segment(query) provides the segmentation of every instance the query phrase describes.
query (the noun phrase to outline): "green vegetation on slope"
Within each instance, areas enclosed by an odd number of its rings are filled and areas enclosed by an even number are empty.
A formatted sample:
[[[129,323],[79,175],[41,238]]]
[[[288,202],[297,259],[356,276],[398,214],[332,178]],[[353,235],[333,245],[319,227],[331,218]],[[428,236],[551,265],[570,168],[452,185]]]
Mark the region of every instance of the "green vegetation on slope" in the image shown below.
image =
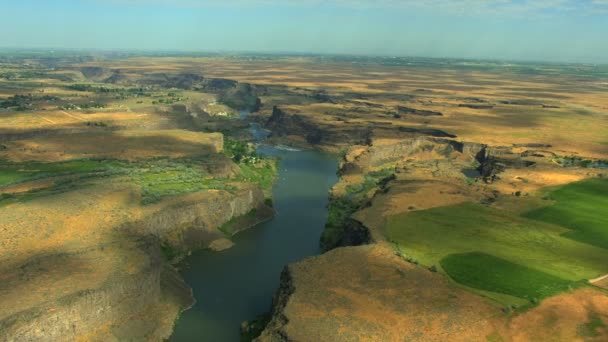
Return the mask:
[[[155,203],[165,197],[189,193],[209,189],[234,191],[240,182],[256,183],[268,191],[272,186],[276,171],[275,161],[256,157],[241,160],[238,174],[228,177],[214,177],[206,171],[206,164],[210,162],[205,156],[186,158],[160,158],[130,162],[117,160],[96,160],[86,159],[52,163],[11,163],[5,162],[0,165],[0,205],[29,200],[71,190],[97,180],[109,177],[121,177],[119,181],[127,181],[141,188],[142,204]],[[3,193],[2,188],[8,186],[40,179],[50,179],[54,180],[48,187],[36,189],[21,193]]]
[[[240,175],[235,179],[245,182],[249,182],[258,184],[262,189],[270,191],[274,183],[276,171],[276,163],[271,160],[266,160],[262,162],[258,162],[256,165],[246,164],[240,164]]]
[[[493,292],[502,293],[534,301],[559,293],[568,289],[574,283],[534,269],[532,269],[485,253],[473,252],[462,254],[452,254],[442,259],[440,263],[445,272],[454,280],[464,285],[474,288]]]
[[[244,182],[250,182],[258,184],[265,190],[270,191],[274,182],[276,171],[276,160],[268,158],[263,158],[257,154],[255,147],[247,142],[226,138],[224,144],[224,154],[238,164],[240,171],[239,175],[237,179]]]
[[[327,250],[333,248],[340,239],[345,224],[352,214],[357,211],[360,207],[351,201],[343,197],[332,199],[328,206],[328,217],[320,240],[322,249]]]
[[[129,169],[127,173],[133,182],[142,188],[142,203],[147,204],[154,203],[167,196],[183,194],[194,192],[206,189],[216,189],[221,190],[232,191],[236,188],[225,179],[219,179],[211,177],[203,168],[201,164],[204,161],[193,159],[158,159],[150,162],[140,162],[134,167]]]
[[[589,316],[590,321],[588,323],[580,325],[577,330],[577,334],[581,337],[586,338],[594,338],[601,337],[601,334],[597,331],[606,327],[599,315],[593,314]]]
[[[470,203],[452,206],[442,207],[396,215],[388,219],[386,230],[389,240],[395,243],[400,252],[407,257],[418,260],[426,266],[439,265],[442,260],[450,255],[475,252],[483,253],[532,269],[542,272],[565,281],[575,282],[596,277],[608,272],[608,250],[575,241],[561,236],[567,229],[524,218],[502,211]],[[509,269],[505,269],[504,278],[508,277]],[[485,267],[481,261],[478,267]]]
[[[67,175],[106,171],[109,169],[118,165],[116,162],[105,160],[100,160],[82,159],[63,162],[49,163],[34,162],[28,163],[12,163],[4,162],[0,163],[0,187],[27,181]]]
[[[592,245],[608,249],[608,179],[590,179],[583,181],[564,185],[549,193],[550,198],[556,201],[554,205],[534,210],[524,214],[525,217],[563,226],[574,230],[564,234],[563,236]]]
[[[326,250],[331,249],[340,238],[347,220],[373,196],[371,192],[383,187],[391,180],[394,179],[394,168],[388,168],[371,172],[365,175],[362,183],[346,186],[346,193],[342,196],[331,200],[328,206],[328,216],[325,227],[320,240],[322,249]]]

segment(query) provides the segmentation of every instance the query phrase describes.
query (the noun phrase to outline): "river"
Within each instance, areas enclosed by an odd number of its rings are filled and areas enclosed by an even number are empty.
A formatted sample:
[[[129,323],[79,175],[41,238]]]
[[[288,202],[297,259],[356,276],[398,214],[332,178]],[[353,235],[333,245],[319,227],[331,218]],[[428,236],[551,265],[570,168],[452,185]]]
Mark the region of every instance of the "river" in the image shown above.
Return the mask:
[[[192,308],[184,312],[176,325],[171,341],[206,341],[219,342],[240,340],[240,323],[270,310],[273,293],[278,288],[280,273],[285,265],[319,253],[319,239],[327,217],[328,192],[336,180],[337,161],[335,157],[315,151],[295,150],[261,145],[258,149],[258,154],[280,158],[277,180],[273,188],[273,200],[277,214],[272,220],[240,233],[234,237],[235,246],[222,252],[198,251],[186,259],[187,267],[181,273],[185,280],[192,288],[197,302]]]

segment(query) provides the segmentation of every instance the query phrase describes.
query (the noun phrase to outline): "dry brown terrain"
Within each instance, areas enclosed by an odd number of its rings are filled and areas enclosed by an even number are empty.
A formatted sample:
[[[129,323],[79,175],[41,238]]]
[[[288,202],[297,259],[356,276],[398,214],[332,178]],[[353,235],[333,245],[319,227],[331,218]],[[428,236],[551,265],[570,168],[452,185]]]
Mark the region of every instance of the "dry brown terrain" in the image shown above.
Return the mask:
[[[203,132],[192,123],[193,116],[178,105],[151,104],[159,100],[209,106],[218,111],[228,108],[215,102],[215,95],[191,92],[171,93],[162,88],[135,90],[138,94],[146,90],[146,103],[131,93],[119,96],[100,92],[67,89],[74,83],[42,78],[31,83],[9,80],[0,80],[0,101],[21,101],[22,108],[0,108],[0,300],[0,340],[80,340],[84,341],[161,340],[169,337],[176,318],[192,301],[190,290],[170,264],[171,259],[198,248],[225,248],[231,245],[230,238],[218,230],[223,224],[264,206],[265,195],[260,187],[239,177],[239,166],[224,154],[224,134],[217,132]],[[92,82],[89,78],[78,72],[68,73],[74,82]],[[156,187],[168,190],[146,203],[146,198]],[[221,183],[208,189],[197,184],[222,179]],[[266,216],[242,222],[242,228],[248,227]],[[231,191],[221,190],[222,182]],[[90,102],[96,107],[84,109]],[[267,210],[259,212],[265,215],[272,214]]]
[[[580,162],[608,160],[608,82],[565,66],[529,74],[509,65],[494,67],[462,65],[393,65],[308,58],[153,58],[144,57],[63,65],[29,84],[12,81],[0,82],[0,98],[39,91],[61,99],[40,101],[22,111],[0,109],[0,159],[11,163],[36,161],[53,162],[87,158],[103,158],[134,162],[159,158],[202,158],[210,178],[236,177],[239,168],[222,154],[224,136],[239,137],[245,125],[226,119],[237,112],[219,100],[236,88],[238,96],[259,98],[262,106],[250,117],[273,132],[269,141],[343,153],[340,181],[331,193],[332,198],[348,197],[375,172],[391,170],[395,177],[355,193],[359,206],[352,216],[368,230],[373,245],[343,248],[291,265],[282,285],[284,301],[261,340],[306,340],[533,341],[606,340],[608,333],[607,295],[596,287],[587,287],[543,300],[536,307],[511,313],[496,298],[457,284],[440,272],[434,272],[398,257],[384,230],[386,219],[393,215],[473,201],[515,214],[547,204],[541,197],[544,188],[604,175],[606,170],[586,167]],[[89,301],[111,305],[138,292],[147,293],[153,302],[127,302],[135,311],[125,310],[91,318],[97,328],[85,327],[77,337],[83,340],[131,338],[130,331],[141,331],[149,340],[168,336],[175,315],[186,302],[179,280],[162,266],[157,243],[142,243],[141,236],[156,237],[174,246],[223,248],[231,243],[216,228],[234,216],[242,215],[262,203],[264,194],[236,179],[237,195],[221,190],[208,190],[170,196],[150,205],[142,205],[144,191],[124,176],[92,181],[86,187],[0,207],[1,226],[0,259],[1,301],[12,304],[0,312],[0,323],[10,328],[20,319],[51,324],[61,320],[67,299],[101,291],[105,294]],[[52,185],[45,179],[12,184],[1,189],[0,193],[21,194]],[[233,200],[239,212],[224,213],[217,204]],[[131,284],[123,291],[106,287],[117,278]],[[104,108],[71,108],[70,103],[87,104],[100,101]],[[56,272],[54,265],[70,265],[68,272]],[[72,85],[81,83],[95,87],[76,91]],[[132,325],[116,324],[115,319],[136,322]],[[138,289],[140,283],[159,285]],[[35,324],[21,331],[35,331]],[[606,287],[603,280],[594,286]],[[58,315],[42,315],[40,310]]]
[[[396,257],[389,247],[373,246],[340,248],[320,256],[289,266],[290,282],[295,292],[289,298],[282,312],[286,319],[284,325],[270,325],[272,330],[266,335],[261,336],[260,341],[276,341],[276,334],[281,332],[293,340],[313,341],[443,341],[447,339],[462,341],[482,341],[496,331],[497,317],[505,316],[500,309],[487,303],[481,298],[452,286],[442,277],[423,268],[415,267]]]
[[[608,297],[602,292],[588,288],[550,298],[537,307],[518,315],[507,314],[494,304],[468,292],[449,282],[443,277],[424,268],[407,263],[393,254],[390,247],[378,244],[373,246],[339,248],[323,255],[305,260],[289,267],[289,285],[282,283],[284,291],[291,288],[291,296],[284,292],[286,306],[280,311],[285,319],[273,321],[258,340],[263,341],[276,341],[281,333],[294,340],[313,341],[446,341],[603,341],[608,335],[605,326],[608,322]]]
[[[161,59],[136,58],[126,61],[106,63],[107,67],[129,75],[144,70],[148,73],[181,71],[269,86],[286,85],[295,91],[287,96],[270,94],[262,97],[268,111],[273,101],[289,112],[297,113],[318,124],[327,124],[338,130],[343,126],[357,126],[360,120],[377,127],[388,124],[394,127],[433,127],[457,135],[459,140],[481,142],[494,146],[533,143],[551,144],[554,152],[601,158],[608,153],[607,137],[595,128],[608,126],[606,98],[607,84],[597,79],[555,74],[533,76],[500,70],[451,69],[446,67],[434,68],[402,65],[392,66],[371,63],[358,65],[354,64],[293,58],[285,58],[272,61],[216,58],[194,59],[168,58]],[[443,116],[421,116],[404,114],[400,120],[386,114],[394,112],[396,106],[405,106],[417,109],[442,112]],[[303,100],[295,95],[320,89],[337,103]],[[460,105],[488,105],[492,108],[473,109]],[[344,121],[336,122],[335,117],[343,117]],[[292,100],[305,101],[298,105]],[[346,97],[342,102],[340,96]]]

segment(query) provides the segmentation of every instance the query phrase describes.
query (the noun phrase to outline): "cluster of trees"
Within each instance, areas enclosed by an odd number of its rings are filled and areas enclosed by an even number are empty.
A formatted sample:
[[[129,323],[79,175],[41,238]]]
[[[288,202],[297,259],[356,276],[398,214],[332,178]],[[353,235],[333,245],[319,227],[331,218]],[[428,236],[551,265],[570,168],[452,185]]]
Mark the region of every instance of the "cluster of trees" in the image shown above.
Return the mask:
[[[4,72],[0,73],[0,78],[6,79],[7,80],[11,80],[26,79],[43,77],[45,75],[41,72],[33,71],[24,71],[20,72]]]
[[[224,146],[224,150],[227,156],[237,163],[256,164],[260,159],[255,150],[249,143],[243,141],[228,139],[225,140]]]
[[[67,89],[78,91],[87,92],[92,92],[102,94],[118,94],[117,97],[119,99],[126,99],[132,97],[149,97],[152,95],[148,92],[153,88],[149,87],[143,87],[121,88],[110,88],[105,86],[101,86],[89,84],[75,84],[67,86]]]
[[[0,101],[0,108],[14,108],[17,110],[27,110],[33,106],[34,102],[45,101],[50,102],[48,101],[53,101],[60,100],[58,97],[54,96],[47,95],[36,97],[31,94],[24,95],[15,95],[3,101]]]
[[[93,103],[75,104],[70,103],[57,107],[61,110],[70,110],[91,109],[102,109],[106,107],[104,104],[92,102]]]
[[[184,100],[184,98],[180,97],[172,97],[167,99],[159,98],[158,100],[152,101],[152,104],[162,104],[171,105],[179,102]]]

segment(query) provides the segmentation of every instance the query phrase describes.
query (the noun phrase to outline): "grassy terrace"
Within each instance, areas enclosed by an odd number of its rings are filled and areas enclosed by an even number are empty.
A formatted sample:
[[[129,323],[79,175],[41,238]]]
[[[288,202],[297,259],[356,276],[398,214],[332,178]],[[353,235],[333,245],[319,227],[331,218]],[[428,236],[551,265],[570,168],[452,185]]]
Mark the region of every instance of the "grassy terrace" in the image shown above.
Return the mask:
[[[493,292],[506,294],[534,301],[565,291],[575,285],[572,281],[565,280],[541,271],[527,267],[485,253],[473,252],[462,254],[451,254],[441,260],[441,266],[451,278],[460,283],[470,287]]]
[[[401,214],[389,218],[386,228],[387,236],[407,258],[427,266],[441,266],[441,270],[461,284],[484,291],[491,297],[503,302],[506,298],[498,294],[505,294],[530,301],[543,298],[563,290],[576,283],[608,273],[608,250],[568,238],[575,232],[564,227],[528,219],[510,213],[474,204],[463,204]],[[577,211],[570,211],[571,217],[566,217],[562,222],[566,223],[576,220]],[[594,216],[593,212],[584,210],[584,216]],[[595,216],[602,217],[601,213],[596,211]]]
[[[136,185],[141,189],[142,199],[142,204],[148,204],[156,202],[167,196],[176,195],[211,189],[234,191],[240,182],[248,182],[260,184],[265,190],[271,188],[276,168],[273,160],[260,159],[243,161],[238,164],[240,168],[239,174],[226,178],[215,178],[205,171],[206,157],[202,156],[198,158],[161,158],[132,162],[116,160],[94,160],[88,159],[51,163],[0,163],[0,205],[29,200],[39,197],[75,189],[95,182],[104,181],[128,182]],[[13,193],[7,190],[12,186],[45,179],[53,181],[46,186],[23,192]]]
[[[584,243],[608,249],[608,179],[590,179],[585,181],[569,184],[558,188],[548,193],[549,197],[557,202],[553,205],[534,210],[523,215],[526,217],[563,226],[574,230],[564,234],[564,236]]]
[[[114,167],[120,166],[118,162],[105,160],[76,160],[72,161],[51,163],[22,163],[16,164],[5,162],[0,162],[0,188],[6,186],[34,180],[73,174],[81,174],[106,171]]]

